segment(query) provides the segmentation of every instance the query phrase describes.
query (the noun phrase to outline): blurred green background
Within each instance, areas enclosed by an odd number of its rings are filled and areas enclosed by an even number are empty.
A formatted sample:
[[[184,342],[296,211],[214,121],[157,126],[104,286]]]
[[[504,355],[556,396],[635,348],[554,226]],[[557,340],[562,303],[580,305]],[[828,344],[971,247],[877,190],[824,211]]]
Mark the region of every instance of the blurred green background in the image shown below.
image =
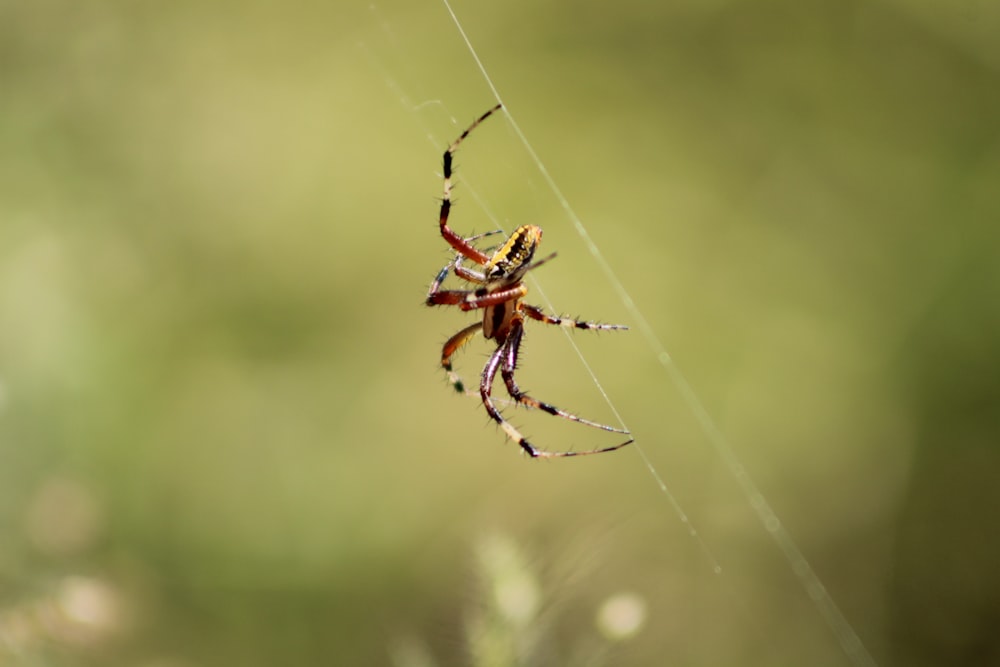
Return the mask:
[[[471,316],[421,306],[427,283],[450,256],[436,229],[440,151],[494,100],[441,3],[71,2],[37,0],[0,4],[0,664],[170,667],[213,665],[844,665],[850,662],[640,332],[574,335],[588,362],[701,537],[692,539],[634,447],[610,455],[545,463],[526,460],[489,421],[477,401],[450,392],[436,364],[441,343]],[[1000,663],[1000,531],[997,523],[1000,416],[1000,8],[995,2],[818,1],[461,2],[456,9],[508,107],[617,274],[872,655],[883,665],[980,665]],[[536,272],[531,300],[562,313],[635,325],[620,298],[502,115],[479,128],[461,151],[453,226],[464,233],[536,222],[559,259]],[[561,331],[535,326],[528,333],[519,378],[537,397],[596,420],[615,419]],[[604,433],[509,408],[512,420],[548,450],[612,445]],[[464,377],[475,378],[490,348],[480,340],[457,360]]]

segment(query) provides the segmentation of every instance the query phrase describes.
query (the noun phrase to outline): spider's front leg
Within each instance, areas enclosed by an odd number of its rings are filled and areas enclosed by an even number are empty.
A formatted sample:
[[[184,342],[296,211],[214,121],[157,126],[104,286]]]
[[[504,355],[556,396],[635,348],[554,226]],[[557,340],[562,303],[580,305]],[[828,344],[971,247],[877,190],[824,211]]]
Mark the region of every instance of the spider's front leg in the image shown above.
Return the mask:
[[[440,234],[459,254],[480,265],[485,265],[490,257],[470,244],[468,239],[463,238],[448,226],[448,219],[452,202],[451,193],[453,185],[452,180],[453,170],[452,165],[454,153],[462,142],[477,126],[502,107],[501,103],[497,104],[479,117],[447,148],[443,155],[443,172],[444,184],[439,217]]]
[[[481,284],[485,283],[485,277],[480,273],[467,269],[461,265],[462,258],[460,254],[456,258],[444,266],[438,273],[429,287],[427,305],[439,305],[441,304],[431,303],[430,299],[433,295],[442,291],[440,288],[449,273],[453,272],[458,276],[467,281],[477,284]]]
[[[449,273],[454,272],[456,276],[468,282],[479,285],[483,285],[487,282],[487,278],[483,273],[471,270],[461,265],[465,258],[462,254],[457,254],[455,258],[443,267],[438,273],[429,287],[427,305],[444,305],[437,303],[432,303],[430,297],[434,294],[442,291],[440,288]],[[489,232],[476,235],[465,240],[469,242],[485,237],[502,233],[502,230],[494,230]]]

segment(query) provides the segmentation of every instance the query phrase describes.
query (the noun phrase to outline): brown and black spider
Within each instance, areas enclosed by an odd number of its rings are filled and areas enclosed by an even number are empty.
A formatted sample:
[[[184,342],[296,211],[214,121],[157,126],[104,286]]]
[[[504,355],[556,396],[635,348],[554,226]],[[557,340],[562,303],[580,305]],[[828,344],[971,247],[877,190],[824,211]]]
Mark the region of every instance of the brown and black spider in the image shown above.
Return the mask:
[[[574,320],[546,315],[541,308],[522,302],[528,291],[522,281],[528,272],[553,258],[555,254],[533,261],[542,236],[541,228],[534,225],[521,225],[490,255],[471,244],[481,238],[502,232],[498,230],[464,239],[447,225],[451,202],[453,155],[461,143],[477,126],[503,106],[498,104],[477,119],[448,147],[443,156],[444,189],[439,218],[441,235],[457,253],[456,257],[442,268],[431,285],[426,301],[429,306],[446,305],[457,306],[463,311],[482,309],[482,319],[453,335],[443,346],[441,362],[453,387],[460,393],[466,392],[463,383],[453,370],[451,357],[481,330],[486,339],[493,339],[497,346],[482,371],[479,392],[486,411],[510,439],[518,443],[529,456],[543,458],[577,456],[613,451],[631,443],[632,439],[613,446],[595,450],[550,452],[536,448],[504,417],[494,403],[491,394],[496,374],[500,372],[510,396],[516,403],[595,428],[628,435],[627,431],[587,420],[525,394],[516,383],[514,375],[524,331],[524,316],[544,323],[586,330],[623,330],[626,326]],[[450,273],[473,285],[474,289],[444,290],[440,287]],[[466,259],[482,267],[481,273],[461,265]]]

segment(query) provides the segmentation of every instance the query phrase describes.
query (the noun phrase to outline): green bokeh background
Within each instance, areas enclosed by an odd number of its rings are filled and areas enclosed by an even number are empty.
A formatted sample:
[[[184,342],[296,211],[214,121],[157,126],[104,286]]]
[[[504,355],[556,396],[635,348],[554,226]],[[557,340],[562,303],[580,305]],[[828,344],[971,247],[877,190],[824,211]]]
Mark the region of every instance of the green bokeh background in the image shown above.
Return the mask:
[[[700,533],[693,539],[634,447],[601,457],[540,463],[526,460],[489,422],[476,400],[451,394],[436,364],[440,344],[470,317],[420,306],[427,284],[449,255],[436,230],[440,150],[494,100],[442,4],[431,2],[35,2],[0,4],[0,663],[169,666],[442,664],[843,665],[850,662],[641,331],[573,336],[648,458]],[[745,1],[486,3],[464,0],[454,5],[509,109],[621,281],[872,655],[883,665],[983,665],[1000,660],[999,489],[1000,451],[1000,7],[987,1]],[[537,272],[531,299],[562,313],[637,324],[503,116],[481,127],[461,150],[453,225],[464,233],[536,222],[560,258]],[[538,587],[541,603],[529,626],[506,631],[531,643],[515,661],[478,653],[471,635],[491,606],[491,573],[475,553],[498,540],[516,546],[521,575]],[[616,420],[561,331],[533,326],[518,377],[535,395],[592,419]],[[604,640],[593,619],[603,600],[622,592],[636,592],[646,604],[645,628],[626,642]],[[584,449],[612,443],[603,434],[542,415],[509,412],[543,447]],[[473,379],[489,348],[481,341],[460,356],[459,370]]]

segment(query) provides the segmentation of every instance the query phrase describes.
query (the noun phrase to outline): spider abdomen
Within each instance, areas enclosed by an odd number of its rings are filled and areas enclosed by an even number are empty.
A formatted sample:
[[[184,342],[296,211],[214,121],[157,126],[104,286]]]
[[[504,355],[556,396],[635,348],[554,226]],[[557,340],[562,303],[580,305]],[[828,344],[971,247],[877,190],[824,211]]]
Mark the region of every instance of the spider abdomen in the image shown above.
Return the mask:
[[[484,267],[484,273],[489,281],[497,280],[509,284],[520,280],[540,243],[543,229],[535,225],[522,225],[515,230],[504,244],[492,256]]]

